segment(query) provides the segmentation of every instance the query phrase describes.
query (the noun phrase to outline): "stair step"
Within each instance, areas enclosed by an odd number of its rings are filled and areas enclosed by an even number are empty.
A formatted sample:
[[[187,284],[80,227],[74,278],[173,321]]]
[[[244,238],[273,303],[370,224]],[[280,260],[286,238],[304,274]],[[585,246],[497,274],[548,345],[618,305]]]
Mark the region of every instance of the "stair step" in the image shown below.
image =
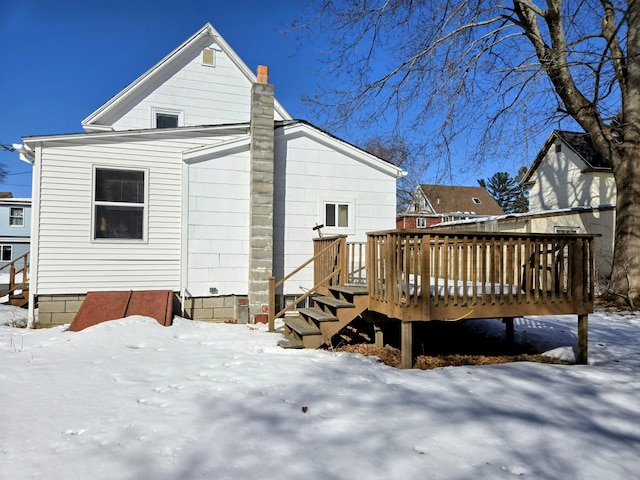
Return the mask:
[[[336,308],[353,308],[354,306],[352,303],[332,297],[324,296],[313,297],[314,302],[330,306]]]
[[[297,311],[303,315],[307,317],[311,318],[319,322],[334,321],[338,321],[338,318],[331,314],[323,311],[316,308],[301,308]]]
[[[321,335],[321,331],[315,326],[310,324],[302,318],[298,317],[291,317],[289,318],[285,318],[284,322],[287,327],[296,332],[299,336],[314,335]]]
[[[304,344],[298,340],[296,339],[290,338],[292,339],[285,339],[279,340],[277,345],[282,348],[287,349],[302,349],[304,348]]]
[[[328,287],[330,291],[350,295],[368,295],[368,290],[366,286],[352,285],[343,285],[339,286]]]

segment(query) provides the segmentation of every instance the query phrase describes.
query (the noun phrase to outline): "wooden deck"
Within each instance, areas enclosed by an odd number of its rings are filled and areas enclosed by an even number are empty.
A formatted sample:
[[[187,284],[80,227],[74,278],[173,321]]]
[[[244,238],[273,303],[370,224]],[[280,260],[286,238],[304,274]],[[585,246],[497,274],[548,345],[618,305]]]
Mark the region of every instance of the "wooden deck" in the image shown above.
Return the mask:
[[[578,363],[587,363],[587,315],[593,311],[594,287],[594,235],[492,233],[427,230],[394,230],[370,233],[365,249],[361,244],[349,245],[344,236],[314,239],[315,256],[306,264],[313,263],[315,286],[306,296],[317,294],[327,295],[331,288],[347,284],[366,284],[368,294],[367,309],[401,323],[403,367],[412,367],[412,323],[419,321],[455,321],[465,319],[498,318],[509,319],[529,315],[577,314],[578,318]],[[284,315],[284,311],[277,312],[270,307],[270,328],[275,318]],[[277,285],[274,280],[271,291],[274,298]]]

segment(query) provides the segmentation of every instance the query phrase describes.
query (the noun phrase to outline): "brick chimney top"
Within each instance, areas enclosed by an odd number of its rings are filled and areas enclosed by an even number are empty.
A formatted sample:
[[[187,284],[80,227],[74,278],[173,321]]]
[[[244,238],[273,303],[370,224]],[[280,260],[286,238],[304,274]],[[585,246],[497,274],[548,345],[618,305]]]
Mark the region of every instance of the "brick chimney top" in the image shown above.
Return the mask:
[[[257,68],[257,83],[269,84],[269,70],[268,66],[259,65]]]

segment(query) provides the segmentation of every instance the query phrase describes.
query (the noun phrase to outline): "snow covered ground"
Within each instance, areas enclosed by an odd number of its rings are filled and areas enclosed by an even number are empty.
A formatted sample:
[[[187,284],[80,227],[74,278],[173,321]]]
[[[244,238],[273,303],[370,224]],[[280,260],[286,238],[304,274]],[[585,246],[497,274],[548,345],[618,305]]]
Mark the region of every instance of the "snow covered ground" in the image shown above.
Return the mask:
[[[107,322],[73,334],[62,327],[37,330],[15,329],[16,315],[5,306],[0,317],[0,399],[0,478],[21,479],[328,479],[506,479],[516,476],[539,479],[631,479],[640,477],[640,314],[597,313],[590,316],[590,365],[574,366],[523,363],[478,367],[451,367],[428,371],[393,369],[366,357],[344,353],[280,349],[275,345],[281,336],[266,332],[264,326],[199,323],[177,318],[173,327],[162,327],[149,318],[135,317]],[[576,316],[559,317],[529,317],[516,321],[516,339],[548,346],[558,355],[567,355],[575,344]],[[503,330],[499,321],[486,321],[481,328]]]

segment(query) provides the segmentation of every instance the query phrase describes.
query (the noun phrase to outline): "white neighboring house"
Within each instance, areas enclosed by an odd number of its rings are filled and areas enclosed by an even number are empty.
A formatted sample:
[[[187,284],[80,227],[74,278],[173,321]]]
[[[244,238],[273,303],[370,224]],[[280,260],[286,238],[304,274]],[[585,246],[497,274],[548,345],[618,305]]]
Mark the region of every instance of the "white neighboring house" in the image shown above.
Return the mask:
[[[305,122],[292,119],[274,97],[266,67],[258,67],[257,78],[209,23],[82,122],[85,133],[24,137],[20,157],[33,165],[33,203],[30,317],[37,300],[40,323],[70,323],[87,291],[172,290],[182,302],[186,315],[200,319],[251,321],[266,303],[267,278],[274,273],[279,279],[313,256],[313,226],[324,223],[323,234],[344,234],[354,241],[365,241],[367,231],[394,228],[396,180],[406,172]],[[312,285],[310,272],[284,284],[283,295],[296,295]]]
[[[469,228],[469,224],[476,224],[479,230],[533,233],[585,233],[601,235],[595,239],[597,275],[603,279],[610,275],[612,265],[615,230],[615,216],[616,188],[611,167],[596,151],[587,134],[563,131],[553,131],[548,138],[521,182],[529,187],[529,212],[489,217],[475,221],[448,222],[441,226],[453,228]]]

